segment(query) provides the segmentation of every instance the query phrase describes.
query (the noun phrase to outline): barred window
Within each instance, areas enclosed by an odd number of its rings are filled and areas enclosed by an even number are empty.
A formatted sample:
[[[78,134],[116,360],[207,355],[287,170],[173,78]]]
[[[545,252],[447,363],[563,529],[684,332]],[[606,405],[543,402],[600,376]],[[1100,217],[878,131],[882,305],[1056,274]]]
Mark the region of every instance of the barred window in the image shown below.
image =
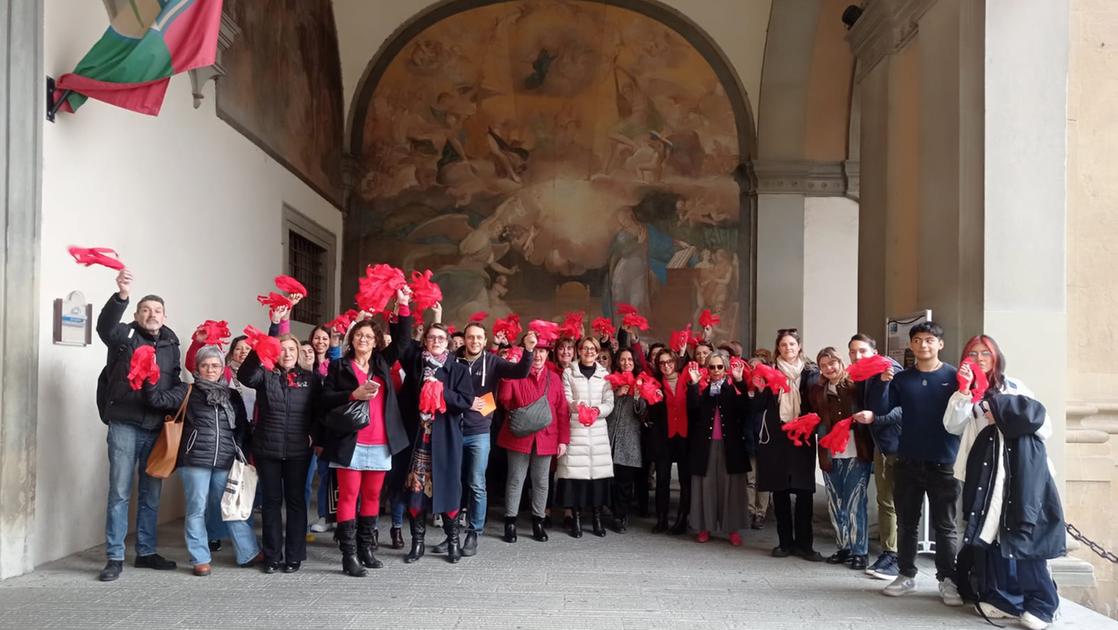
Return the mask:
[[[292,321],[310,325],[317,325],[332,319],[334,315],[334,280],[336,253],[336,238],[334,234],[290,207],[284,206],[284,256],[286,273],[301,282],[308,289],[308,294],[296,306],[292,315]]]

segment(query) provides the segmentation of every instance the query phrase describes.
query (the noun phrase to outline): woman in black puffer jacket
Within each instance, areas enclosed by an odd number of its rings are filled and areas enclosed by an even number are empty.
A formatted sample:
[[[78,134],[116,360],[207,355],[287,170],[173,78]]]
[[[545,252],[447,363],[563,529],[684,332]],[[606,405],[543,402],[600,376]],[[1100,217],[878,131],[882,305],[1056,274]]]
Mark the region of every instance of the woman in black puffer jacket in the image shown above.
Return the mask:
[[[307,507],[304,494],[305,482],[310,460],[312,427],[319,405],[321,381],[315,374],[296,365],[301,342],[291,334],[280,336],[281,354],[273,370],[266,370],[255,351],[250,353],[238,371],[238,381],[257,392],[257,420],[252,435],[252,450],[262,492],[263,572],[271,574],[281,567],[285,573],[297,572],[306,556]],[[285,528],[282,514],[285,505],[287,518]]]
[[[206,508],[212,497],[217,498],[224,492],[229,471],[238,453],[248,426],[244,405],[239,394],[229,386],[224,377],[224,354],[217,346],[207,346],[199,350],[196,356],[195,382],[191,387],[181,383],[169,389],[157,390],[151,385],[145,385],[144,395],[149,406],[173,413],[189,393],[183,425],[183,435],[177,461],[178,471],[183,483],[186,502],[184,527],[186,543],[195,575],[209,575],[211,558],[205,518]],[[259,559],[259,546],[251,526],[245,521],[226,521],[239,564],[247,565]]]

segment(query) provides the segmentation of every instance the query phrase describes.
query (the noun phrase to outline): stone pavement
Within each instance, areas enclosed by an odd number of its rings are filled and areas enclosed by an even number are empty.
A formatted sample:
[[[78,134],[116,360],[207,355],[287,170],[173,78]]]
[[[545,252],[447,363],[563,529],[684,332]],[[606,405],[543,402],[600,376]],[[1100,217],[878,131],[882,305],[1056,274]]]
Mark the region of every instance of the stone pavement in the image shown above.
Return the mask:
[[[732,548],[724,539],[698,545],[692,538],[650,534],[651,521],[638,521],[628,533],[599,539],[588,533],[578,541],[555,529],[548,543],[538,543],[522,533],[519,543],[507,545],[497,537],[498,521],[492,517],[478,555],[451,566],[442,556],[429,555],[413,566],[401,562],[406,550],[382,549],[378,556],[386,565],[362,580],[341,575],[339,554],[327,533],[309,546],[309,558],[299,573],[264,575],[257,570],[236,568],[229,546],[216,554],[213,575],[200,579],[189,574],[180,520],[160,528],[161,553],[181,564],[176,572],[161,572],[131,568],[131,546],[123,575],[116,583],[98,583],[96,575],[104,563],[103,547],[96,547],[41,567],[32,574],[0,582],[0,628],[254,628],[518,628],[639,630],[647,628],[803,630],[807,628],[932,630],[989,627],[969,609],[949,609],[940,602],[930,563],[921,572],[919,593],[897,600],[878,593],[887,583],[843,567],[809,563],[797,558],[775,559],[767,554],[776,541],[772,522],[761,532],[750,531],[742,548]],[[1118,623],[1066,601],[1055,628],[1080,629],[1118,628]],[[821,526],[817,547],[826,554],[834,548]],[[387,518],[382,518],[382,541],[387,541]],[[442,533],[429,528],[429,536],[439,542]]]

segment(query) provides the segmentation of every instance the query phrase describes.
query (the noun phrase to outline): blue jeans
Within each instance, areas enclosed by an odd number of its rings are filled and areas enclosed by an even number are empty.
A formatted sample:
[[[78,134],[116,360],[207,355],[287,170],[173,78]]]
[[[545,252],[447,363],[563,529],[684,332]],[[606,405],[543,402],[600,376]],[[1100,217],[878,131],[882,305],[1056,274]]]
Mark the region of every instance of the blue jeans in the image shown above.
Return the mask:
[[[222,494],[218,493],[211,493],[205,513],[205,523],[209,540],[225,540],[229,538],[230,534],[225,522],[221,519],[221,512],[220,503]]]
[[[211,555],[208,544],[207,507],[214,497],[218,497],[219,505],[226,486],[229,470],[189,466],[179,467],[178,472],[183,483],[186,507],[184,522],[185,541],[192,565],[207,564],[211,563]],[[261,551],[252,528],[247,521],[224,521],[233,543],[238,564],[248,563]]]
[[[329,464],[329,460],[321,459],[312,453],[311,460],[308,470],[305,489],[305,499],[309,511],[312,487],[315,474],[317,473],[319,480],[319,485],[317,491],[317,513],[319,517],[325,519],[328,514],[328,496],[327,498],[328,487],[327,478],[330,473]]]
[[[402,528],[404,520],[405,507],[406,507],[405,503],[401,500],[393,500],[391,503],[391,525],[395,528]]]
[[[466,505],[469,522],[469,531],[480,533],[484,529],[487,507],[486,473],[489,457],[491,436],[489,432],[463,437],[463,485],[468,495],[468,501]]]
[[[139,480],[136,525],[137,532],[136,545],[136,555],[144,556],[156,553],[156,533],[162,481],[146,474],[145,470],[150,453],[160,431],[144,430],[137,425],[121,422],[111,422],[108,429],[109,483],[106,516],[106,553],[109,560],[123,561],[125,554],[124,541],[128,531],[129,504],[133,480],[138,473]]]
[[[836,536],[836,544],[839,550],[849,550],[852,555],[863,556],[868,554],[868,518],[867,505],[869,480],[872,473],[872,463],[860,460],[856,458],[835,458],[831,460],[832,471],[825,474],[825,482],[829,503],[829,511]]]

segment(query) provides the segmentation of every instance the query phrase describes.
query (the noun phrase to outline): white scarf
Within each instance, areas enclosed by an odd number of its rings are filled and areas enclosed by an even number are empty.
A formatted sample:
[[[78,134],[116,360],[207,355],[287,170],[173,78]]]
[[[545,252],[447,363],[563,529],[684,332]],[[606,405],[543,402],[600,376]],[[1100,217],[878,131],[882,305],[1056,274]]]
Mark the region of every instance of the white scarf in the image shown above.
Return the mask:
[[[776,362],[778,369],[787,377],[790,387],[790,391],[781,393],[778,400],[779,404],[779,415],[781,423],[786,423],[800,416],[801,408],[800,380],[804,365],[804,361],[798,357],[793,364],[778,358]]]

